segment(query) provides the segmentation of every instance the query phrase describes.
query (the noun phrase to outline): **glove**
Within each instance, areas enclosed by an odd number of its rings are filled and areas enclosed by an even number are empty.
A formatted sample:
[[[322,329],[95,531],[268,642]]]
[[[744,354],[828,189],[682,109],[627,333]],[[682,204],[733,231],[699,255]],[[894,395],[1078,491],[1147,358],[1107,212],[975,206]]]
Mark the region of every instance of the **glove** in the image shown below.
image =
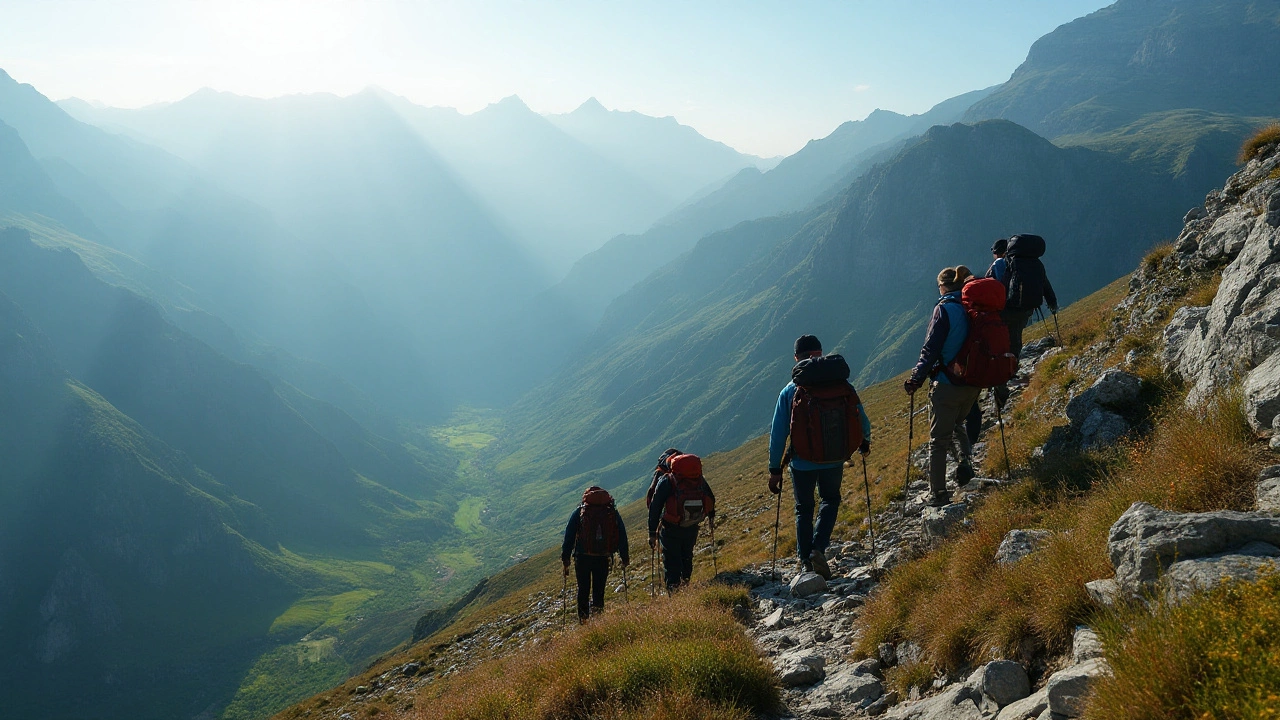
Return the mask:
[[[1056,314],[1057,310],[1058,312],[1058,307],[1055,305],[1048,305],[1049,309],[1051,313],[1052,314]]]
[[[870,454],[871,450],[870,440],[864,439],[858,449],[858,451],[861,455],[866,456]]]
[[[781,494],[783,478],[782,473],[780,472],[770,474],[768,485],[770,492],[774,494]]]
[[[625,558],[621,559],[621,563],[620,563],[623,568],[627,568],[629,565],[629,559]]]
[[[563,575],[567,577],[569,575],[570,565],[567,561],[563,563]]]
[[[707,517],[708,525],[711,530],[714,530],[715,526],[715,518],[713,515]]]
[[[656,549],[659,541],[659,536],[656,532],[650,534],[649,541],[649,547],[652,549]]]
[[[907,394],[912,394],[922,387],[923,383],[915,378],[910,378],[904,384],[904,389]]]

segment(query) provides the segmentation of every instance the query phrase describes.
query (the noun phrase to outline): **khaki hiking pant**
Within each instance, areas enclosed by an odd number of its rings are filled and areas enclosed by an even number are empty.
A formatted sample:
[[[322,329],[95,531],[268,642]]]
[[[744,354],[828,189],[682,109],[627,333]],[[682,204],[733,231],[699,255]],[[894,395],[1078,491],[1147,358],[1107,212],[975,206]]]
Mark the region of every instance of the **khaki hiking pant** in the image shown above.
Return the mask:
[[[946,493],[946,460],[948,451],[954,442],[957,450],[956,457],[961,464],[972,464],[972,450],[966,430],[965,420],[979,396],[980,388],[933,382],[930,393],[932,414],[930,426],[930,459],[929,478],[931,494],[936,497]]]

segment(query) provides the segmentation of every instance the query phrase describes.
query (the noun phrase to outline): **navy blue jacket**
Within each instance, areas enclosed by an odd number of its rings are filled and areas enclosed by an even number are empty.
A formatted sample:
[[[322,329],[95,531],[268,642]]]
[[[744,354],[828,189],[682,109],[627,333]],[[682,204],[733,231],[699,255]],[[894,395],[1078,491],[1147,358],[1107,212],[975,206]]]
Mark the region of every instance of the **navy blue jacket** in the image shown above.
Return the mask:
[[[960,301],[960,290],[942,296],[935,308],[928,327],[920,358],[911,375],[911,381],[923,384],[935,368],[942,366],[952,361],[958,353],[968,334],[968,317]],[[949,383],[944,373],[939,373],[936,379],[942,383]]]
[[[566,525],[561,554],[562,563],[568,563],[571,557],[576,555],[577,535],[580,523],[580,515],[579,508],[575,508]],[[629,563],[629,547],[625,525],[619,513],[614,509],[619,535],[618,553],[623,561]]]
[[[657,531],[668,500],[674,491],[669,474],[660,479],[648,510],[648,527],[650,535]],[[706,494],[714,501],[714,494],[704,478],[703,482]],[[714,508],[706,517],[714,517]]]
[[[1008,288],[1009,277],[1008,266],[1005,258],[1001,257],[994,260],[984,277],[997,279],[1003,285]]]

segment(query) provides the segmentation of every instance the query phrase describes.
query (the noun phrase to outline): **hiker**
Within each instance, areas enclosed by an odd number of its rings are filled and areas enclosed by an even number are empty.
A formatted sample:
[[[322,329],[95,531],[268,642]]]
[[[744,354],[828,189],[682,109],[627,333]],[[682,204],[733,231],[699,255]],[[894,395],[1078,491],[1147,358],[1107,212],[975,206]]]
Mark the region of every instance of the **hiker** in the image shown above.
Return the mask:
[[[932,413],[930,425],[929,506],[939,507],[949,504],[951,495],[946,488],[946,455],[954,439],[959,465],[956,474],[957,486],[964,487],[975,475],[972,463],[972,447],[964,427],[964,421],[978,397],[981,388],[955,384],[940,370],[956,358],[968,334],[968,317],[961,301],[961,291],[965,283],[972,275],[968,268],[963,265],[951,268],[945,268],[938,274],[937,283],[941,297],[934,309],[919,360],[903,388],[911,395],[932,378],[930,397]]]
[[[1005,287],[1007,293],[1008,281],[1008,267],[1005,258],[1008,242],[1007,238],[999,238],[992,244],[991,251],[993,260],[984,277],[996,279]],[[982,406],[980,402],[975,402],[972,409],[966,419],[966,429],[968,438],[971,445],[977,443],[981,435],[982,421]],[[1008,394],[1003,396],[993,391],[993,397],[1002,408]]]
[[[816,572],[829,580],[831,573],[825,554],[840,506],[843,465],[856,452],[870,454],[871,425],[854,387],[848,383],[849,367],[839,354],[823,356],[821,342],[814,335],[803,335],[795,341],[792,381],[781,390],[775,407],[769,442],[769,490],[780,495],[785,465],[790,464],[795,502],[796,545],[801,572]],[[815,489],[821,501],[814,527]],[[825,422],[837,423],[836,427],[822,427]],[[823,441],[837,440],[828,448]],[[792,444],[783,455],[789,437]]]
[[[1023,332],[1034,312],[1046,301],[1050,312],[1056,314],[1058,307],[1057,299],[1040,258],[1044,255],[1046,244],[1041,236],[1026,234],[1017,234],[1008,239],[1004,260],[1008,276],[1001,281],[1007,288],[1006,309],[1001,316],[1009,330],[1011,350],[1016,357],[1021,353]]]
[[[618,552],[622,568],[629,566],[629,547],[624,523],[610,494],[599,486],[591,486],[584,492],[581,503],[570,516],[565,529],[561,556],[564,575],[568,577],[571,554],[574,560],[577,584],[577,610],[580,623],[585,623],[591,614],[603,612],[606,580],[614,552]]]
[[[655,549],[661,543],[665,582],[669,595],[690,582],[693,570],[693,557],[702,519],[706,519],[714,529],[715,499],[712,490],[703,475],[701,459],[695,455],[684,453],[664,457],[668,471],[658,479],[649,507],[648,522],[650,548]]]

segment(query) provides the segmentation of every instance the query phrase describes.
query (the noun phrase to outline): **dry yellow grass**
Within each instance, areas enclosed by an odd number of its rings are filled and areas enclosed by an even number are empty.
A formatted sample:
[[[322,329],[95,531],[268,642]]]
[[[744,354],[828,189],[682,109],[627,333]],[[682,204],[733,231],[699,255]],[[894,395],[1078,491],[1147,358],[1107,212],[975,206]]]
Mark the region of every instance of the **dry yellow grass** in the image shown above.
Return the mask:
[[[1245,164],[1254,158],[1266,147],[1280,141],[1280,123],[1274,123],[1261,129],[1243,143],[1238,158],[1239,164]]]

